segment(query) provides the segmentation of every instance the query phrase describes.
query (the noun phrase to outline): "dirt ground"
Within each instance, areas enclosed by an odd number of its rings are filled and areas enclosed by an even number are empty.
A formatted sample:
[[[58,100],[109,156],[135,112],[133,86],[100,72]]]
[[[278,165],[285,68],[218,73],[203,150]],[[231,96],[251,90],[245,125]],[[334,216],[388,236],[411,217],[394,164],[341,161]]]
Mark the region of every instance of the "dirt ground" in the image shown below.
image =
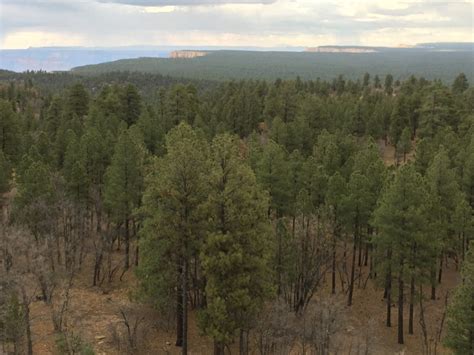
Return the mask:
[[[174,346],[174,322],[170,323],[169,332],[160,328],[153,321],[160,320],[160,316],[153,310],[143,306],[137,305],[130,301],[129,296],[136,282],[132,272],[127,273],[122,281],[116,280],[111,284],[104,287],[90,287],[91,268],[85,268],[72,288],[70,308],[67,318],[68,328],[92,345],[97,354],[120,354],[124,352],[117,349],[112,330],[114,324],[123,327],[119,309],[130,307],[140,314],[144,314],[147,319],[152,321],[146,324],[148,329],[146,336],[147,348],[142,354],[179,354],[179,348]],[[408,335],[408,304],[405,308],[405,345],[397,345],[397,312],[396,301],[392,305],[392,328],[385,327],[385,314],[386,304],[383,298],[383,289],[377,288],[370,279],[365,288],[362,281],[360,288],[355,287],[353,306],[344,308],[348,320],[338,335],[338,341],[342,343],[340,354],[364,354],[366,335],[370,340],[370,354],[422,354],[422,341],[418,307],[415,308],[415,335]],[[54,354],[55,340],[49,309],[42,301],[35,301],[31,307],[34,354]],[[444,271],[443,280],[437,291],[437,301],[426,300],[426,313],[427,325],[433,325],[429,335],[434,337],[435,329],[440,322],[444,307],[444,297],[447,291],[453,289],[459,281],[459,274],[455,269],[454,263],[450,262]],[[194,355],[212,354],[212,341],[208,338],[200,335],[196,323],[195,314],[191,311],[189,331],[189,354]],[[329,274],[323,286],[317,293],[318,297],[323,296],[330,297],[330,279]],[[438,354],[451,354],[439,345]],[[301,349],[294,348],[292,354],[301,354]],[[368,269],[363,267],[362,271],[367,275]],[[340,285],[338,281],[337,286],[340,294]]]

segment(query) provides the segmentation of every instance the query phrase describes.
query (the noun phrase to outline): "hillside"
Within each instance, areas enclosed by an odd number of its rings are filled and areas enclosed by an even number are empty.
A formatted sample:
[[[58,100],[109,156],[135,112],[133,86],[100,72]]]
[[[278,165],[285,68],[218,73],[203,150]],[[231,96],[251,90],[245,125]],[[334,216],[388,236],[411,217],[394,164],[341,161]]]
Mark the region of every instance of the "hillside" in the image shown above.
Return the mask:
[[[359,79],[367,72],[381,76],[391,73],[397,79],[403,79],[408,77],[412,74],[430,79],[440,79],[444,81],[451,81],[459,72],[464,72],[469,80],[474,79],[473,58],[473,51],[459,51],[455,52],[399,49],[393,50],[374,53],[267,52],[239,51],[214,51],[205,56],[188,59],[152,58],[125,59],[101,64],[78,67],[72,69],[73,73],[84,74],[95,74],[113,71],[136,71],[196,79],[220,80],[237,79],[262,79],[273,80],[277,78],[287,79],[299,76],[303,79],[320,79],[329,80],[340,74],[349,79]]]

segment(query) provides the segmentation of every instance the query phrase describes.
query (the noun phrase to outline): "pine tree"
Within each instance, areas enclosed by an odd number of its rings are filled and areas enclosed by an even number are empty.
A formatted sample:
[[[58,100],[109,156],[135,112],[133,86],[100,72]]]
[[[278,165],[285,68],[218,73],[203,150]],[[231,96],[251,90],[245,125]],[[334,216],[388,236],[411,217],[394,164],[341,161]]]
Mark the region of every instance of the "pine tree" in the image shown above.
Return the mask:
[[[462,283],[458,285],[451,299],[448,307],[447,322],[447,332],[444,340],[446,345],[456,354],[465,355],[474,353],[474,264],[474,251],[471,250],[467,255],[462,270]]]
[[[409,153],[411,149],[411,131],[409,127],[405,127],[402,132],[400,139],[397,144],[397,151],[403,155],[403,162],[406,162],[406,157],[407,153]]]
[[[268,213],[275,213],[278,218],[286,212],[288,205],[287,205],[289,194],[288,167],[287,160],[287,154],[283,147],[272,141],[270,141],[264,145],[261,153],[259,157],[255,171],[256,171],[257,178],[262,187],[269,192],[271,200]]]
[[[335,294],[336,284],[336,261],[337,245],[342,236],[344,219],[346,213],[345,209],[347,201],[346,202],[347,190],[347,184],[344,178],[337,172],[328,180],[327,192],[325,198],[325,202],[332,229],[332,284],[332,294]]]
[[[1,149],[0,152],[0,194],[7,192],[10,188],[10,178],[11,170],[10,165],[2,151]],[[1,199],[0,197],[0,201],[1,203]]]
[[[141,112],[141,98],[136,87],[130,84],[123,88],[120,97],[122,111],[121,114],[122,118],[126,123],[128,127],[129,127],[137,122]]]
[[[228,135],[214,137],[211,148],[211,165],[209,173],[210,190],[207,205],[210,217],[210,229],[201,253],[201,257],[206,283],[206,291],[207,307],[201,312],[201,328],[215,340],[215,354],[224,354],[224,345],[230,343],[236,336],[249,330],[270,290],[270,271],[268,267],[268,257],[271,253],[267,215],[268,203],[267,198],[258,185],[253,173],[240,156],[238,140]],[[241,352],[244,346],[243,339],[241,339]]]
[[[383,192],[380,203],[374,214],[374,224],[379,229],[374,241],[381,256],[379,267],[385,274],[389,273],[390,281],[393,275],[397,275],[398,283],[398,336],[398,344],[404,344],[404,321],[403,314],[405,301],[404,297],[406,281],[412,271],[412,262],[417,259],[413,257],[413,249],[421,250],[428,249],[430,241],[426,242],[427,227],[426,222],[428,193],[421,175],[417,173],[412,165],[408,164],[398,168],[393,181]],[[387,312],[389,312],[391,300],[391,286],[387,294]],[[389,318],[387,324],[390,325]]]
[[[11,161],[15,161],[19,156],[20,152],[20,144],[19,123],[17,117],[17,115],[13,112],[11,104],[8,101],[0,99],[0,150],[2,150],[5,157]]]
[[[113,219],[119,226],[123,226],[125,230],[124,239],[125,237],[125,269],[129,269],[130,231],[134,210],[140,206],[143,187],[144,145],[141,143],[142,137],[134,137],[133,127],[122,132],[115,146],[114,153],[110,164],[106,171],[104,195],[105,205],[110,212]]]
[[[67,110],[70,116],[74,115],[80,118],[84,117],[88,111],[89,100],[89,96],[86,90],[82,84],[78,83],[72,86],[69,90],[67,101]]]
[[[166,135],[166,155],[161,159],[156,160],[147,179],[143,200],[143,213],[145,217],[141,240],[141,250],[145,250],[142,256],[138,272],[142,290],[146,297],[154,297],[156,302],[169,304],[170,298],[174,294],[177,319],[177,346],[182,346],[182,353],[187,354],[188,305],[189,267],[191,261],[196,259],[201,247],[206,226],[204,205],[206,200],[208,186],[206,178],[208,174],[207,161],[207,144],[187,123],[181,123]],[[156,298],[159,294],[168,296],[161,300]],[[146,250],[151,245],[151,252]]]
[[[392,88],[393,82],[393,77],[391,74],[387,74],[389,75],[386,75],[384,85],[384,89],[386,94],[391,95],[393,92],[393,86]]]
[[[435,299],[435,284],[441,282],[444,251],[449,248],[454,247],[453,242],[450,237],[450,232],[452,229],[452,221],[453,213],[456,208],[457,196],[459,196],[459,187],[457,181],[455,172],[451,167],[450,160],[445,149],[442,145],[427,171],[426,176],[430,192],[434,199],[432,209],[432,225],[437,227],[434,230],[434,234],[439,250],[439,270],[437,282],[435,277],[436,269],[435,265],[432,274],[432,299]]]
[[[455,79],[452,85],[452,92],[455,94],[461,94],[469,88],[469,84],[465,74],[464,73],[460,73]]]

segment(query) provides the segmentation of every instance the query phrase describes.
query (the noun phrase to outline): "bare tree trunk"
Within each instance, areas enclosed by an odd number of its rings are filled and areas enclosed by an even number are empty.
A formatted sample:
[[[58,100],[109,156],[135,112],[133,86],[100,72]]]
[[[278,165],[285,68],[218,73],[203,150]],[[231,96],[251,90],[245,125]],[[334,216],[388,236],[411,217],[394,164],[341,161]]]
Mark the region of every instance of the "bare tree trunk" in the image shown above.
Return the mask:
[[[438,284],[441,284],[442,277],[443,261],[443,251],[440,256],[439,272],[438,275]]]
[[[213,350],[214,355],[225,355],[224,348],[223,344],[215,340],[214,341],[214,352]]]
[[[124,269],[127,270],[129,269],[130,261],[129,263],[130,245],[130,237],[129,224],[129,220],[130,219],[126,218],[125,223],[125,260]]]
[[[399,282],[398,297],[398,343],[400,344],[404,344],[403,318],[404,298],[404,287],[403,272],[403,268],[404,262],[403,257],[401,257],[399,267],[400,267],[398,284]]]
[[[415,288],[415,279],[413,275],[412,275],[411,279],[410,288],[410,294],[409,323],[409,329],[408,331],[410,335],[414,334],[413,326],[414,308]]]
[[[183,274],[182,269],[182,265],[178,265],[177,276],[178,274],[177,290],[176,297],[177,295],[176,305],[177,309],[176,310],[176,318],[177,322],[176,324],[177,328],[176,332],[177,332],[176,346],[181,347],[183,344],[183,298],[182,283],[181,278]]]
[[[391,251],[390,249],[388,253],[389,263],[389,268],[387,272],[386,281],[386,302],[387,308],[386,321],[386,325],[387,327],[391,327],[391,305],[392,299],[391,301],[392,282],[392,278],[390,261],[391,257]]]
[[[336,236],[334,232],[333,236],[332,255],[332,294],[335,294],[336,292]]]
[[[21,289],[22,297],[22,301],[24,309],[24,313],[25,329],[27,341],[27,354],[29,355],[33,355],[32,338],[31,332],[30,311],[30,301],[27,296],[24,288],[22,285]]]
[[[188,263],[186,259],[185,258],[183,265],[182,287],[183,297],[182,295],[183,303],[183,336],[182,355],[187,355],[187,341],[188,321],[188,310],[187,291],[188,293],[187,286],[187,275]]]
[[[436,273],[435,268],[436,266],[434,265],[431,270],[431,300],[436,300]]]
[[[355,269],[356,265],[357,241],[358,241],[357,234],[357,228],[356,231],[354,235],[353,247],[352,262],[351,275],[349,289],[348,302],[348,306],[352,306],[353,292],[354,287]]]

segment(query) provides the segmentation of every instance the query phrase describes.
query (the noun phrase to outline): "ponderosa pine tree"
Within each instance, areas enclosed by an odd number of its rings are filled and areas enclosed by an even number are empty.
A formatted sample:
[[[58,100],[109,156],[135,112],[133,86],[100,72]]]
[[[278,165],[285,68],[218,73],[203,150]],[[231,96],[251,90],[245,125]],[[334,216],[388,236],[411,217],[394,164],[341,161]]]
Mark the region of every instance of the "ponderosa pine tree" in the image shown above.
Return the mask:
[[[387,95],[391,95],[393,92],[393,86],[392,88],[393,82],[393,77],[391,74],[387,74],[385,77],[384,88],[385,92]]]
[[[145,217],[140,239],[143,252],[138,272],[142,291],[146,297],[155,298],[154,302],[170,302],[170,296],[174,295],[175,300],[177,327],[177,338],[176,345],[182,347],[182,353],[187,355],[188,303],[188,287],[189,267],[192,260],[196,260],[202,245],[207,222],[205,218],[205,202],[208,195],[208,183],[207,178],[209,170],[207,166],[208,152],[207,144],[187,123],[181,123],[166,135],[166,156],[155,161],[147,180],[142,209]],[[155,299],[159,295],[167,295],[162,299]]]
[[[8,191],[10,187],[10,176],[11,170],[10,165],[5,156],[2,150],[0,150],[0,194],[4,193]],[[0,199],[0,206],[1,204],[1,197]]]
[[[270,141],[262,147],[262,150],[258,157],[257,165],[255,170],[259,183],[269,192],[271,200],[269,207],[268,214],[275,213],[277,218],[282,216],[288,208],[289,188],[287,154],[283,147],[272,141]]]
[[[406,162],[406,155],[410,152],[412,143],[411,142],[411,131],[409,127],[405,127],[403,130],[399,140],[396,148],[399,153],[403,155],[403,162]]]
[[[8,101],[0,99],[0,148],[7,159],[11,161],[15,161],[19,156],[20,150],[20,146],[19,123],[17,117],[12,108],[12,105]]]
[[[135,223],[133,216],[135,210],[140,206],[143,188],[143,167],[145,155],[145,149],[142,140],[141,133],[137,127],[131,127],[121,133],[115,146],[111,162],[107,169],[105,176],[104,198],[106,206],[113,220],[120,226],[124,227],[125,256],[124,269],[127,270],[130,264],[130,245],[131,231],[132,227],[131,223]]]
[[[469,84],[466,76],[464,73],[460,73],[455,79],[452,85],[452,92],[455,94],[461,94],[469,88]]]
[[[122,119],[126,122],[128,128],[129,127],[137,122],[141,112],[141,98],[136,87],[132,83],[123,88],[120,94],[120,105],[122,109],[121,114]]]
[[[456,199],[459,194],[459,187],[457,181],[455,172],[451,167],[451,163],[446,151],[442,145],[434,158],[426,173],[426,177],[430,193],[433,197],[432,212],[431,214],[432,218],[431,222],[434,227],[434,235],[435,239],[434,244],[438,245],[438,277],[436,281],[436,256],[433,261],[432,280],[432,299],[435,299],[435,289],[436,283],[440,283],[442,278],[443,260],[444,252],[449,249],[454,248],[455,246],[451,237],[452,225],[452,217],[456,207]]]
[[[337,172],[329,178],[326,192],[325,201],[328,217],[329,217],[332,230],[331,232],[332,236],[332,246],[331,289],[332,294],[336,294],[336,277],[337,245],[342,235],[346,203],[347,189],[347,184],[344,178]]]
[[[211,147],[209,178],[210,189],[207,204],[210,226],[201,254],[201,260],[206,281],[206,307],[201,313],[201,326],[204,332],[215,340],[214,354],[219,355],[224,354],[224,345],[228,345],[240,333],[240,347],[245,353],[245,344],[243,336],[250,328],[269,293],[271,276],[268,262],[272,251],[269,236],[270,226],[267,217],[268,203],[266,194],[261,190],[251,169],[242,158],[237,139],[227,134],[214,137]]]
[[[444,342],[456,355],[466,355],[474,353],[474,264],[474,250],[470,250],[465,259],[461,273],[462,277],[461,284],[458,285],[449,303],[447,315],[447,330]]]
[[[401,166],[396,172],[394,179],[384,191],[381,197],[380,203],[374,213],[374,224],[379,229],[374,241],[378,250],[384,257],[380,258],[379,267],[385,274],[389,269],[392,275],[397,275],[398,283],[398,344],[404,344],[404,319],[403,314],[405,301],[404,297],[406,280],[410,273],[413,248],[424,250],[428,244],[422,242],[426,240],[426,204],[428,193],[421,175],[417,173],[411,164]],[[388,294],[387,305],[389,311],[390,294]]]
[[[88,111],[89,99],[89,95],[83,85],[78,83],[70,87],[67,99],[66,108],[68,113],[71,117],[75,115],[80,118],[84,117]]]

